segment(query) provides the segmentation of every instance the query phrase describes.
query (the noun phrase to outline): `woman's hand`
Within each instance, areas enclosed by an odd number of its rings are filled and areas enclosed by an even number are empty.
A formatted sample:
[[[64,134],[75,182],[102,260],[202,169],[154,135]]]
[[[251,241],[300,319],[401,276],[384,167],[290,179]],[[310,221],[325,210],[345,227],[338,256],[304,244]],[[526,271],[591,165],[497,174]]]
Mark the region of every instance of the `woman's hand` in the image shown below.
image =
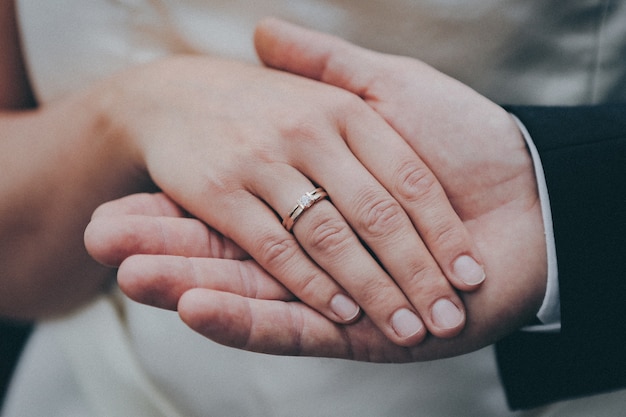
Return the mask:
[[[319,80],[345,89],[359,95],[399,133],[432,170],[442,185],[453,206],[479,245],[489,279],[478,292],[463,295],[468,311],[468,321],[462,337],[472,339],[474,346],[491,342],[533,319],[545,294],[547,271],[546,248],[541,211],[532,161],[524,140],[514,119],[502,108],[461,83],[414,59],[376,53],[355,46],[334,37],[310,31],[269,18],[258,26],[255,41],[260,58],[266,65]]]
[[[128,153],[135,156],[136,165],[147,170],[156,184],[186,210],[240,246],[296,296],[335,322],[350,323],[358,317],[358,304],[389,339],[406,347],[422,341],[428,330],[436,336],[450,337],[460,333],[465,321],[464,307],[453,286],[466,292],[477,288],[485,277],[478,252],[433,174],[399,135],[357,96],[335,87],[269,69],[205,57],[175,57],[121,74],[118,83],[107,83],[103,100],[109,132],[128,146]],[[300,195],[322,186],[330,197],[307,209],[293,228],[293,236],[281,224],[281,219],[294,208]]]

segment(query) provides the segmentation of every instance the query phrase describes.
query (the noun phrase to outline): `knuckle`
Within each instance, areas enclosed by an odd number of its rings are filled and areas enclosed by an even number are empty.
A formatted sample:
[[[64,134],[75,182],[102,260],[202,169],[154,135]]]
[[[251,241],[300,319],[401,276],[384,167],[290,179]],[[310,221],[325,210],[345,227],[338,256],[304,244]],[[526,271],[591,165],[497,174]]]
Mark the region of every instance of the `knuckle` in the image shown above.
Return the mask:
[[[320,273],[317,269],[299,270],[294,269],[295,265],[290,265],[289,262],[301,248],[297,241],[292,238],[285,238],[270,236],[262,240],[259,246],[260,256],[259,263],[272,273],[272,271],[281,271],[291,277],[287,282],[283,282],[297,297],[303,300],[315,308],[318,307],[320,290],[323,286],[323,281],[324,275]],[[242,276],[241,290],[245,292],[252,297],[258,294],[259,289],[257,285],[250,282],[255,280],[251,279],[250,272],[245,272]]]
[[[320,130],[317,124],[312,120],[297,117],[285,120],[281,130],[281,133],[284,137],[296,140],[315,141],[323,135],[320,135]]]
[[[348,225],[341,218],[329,218],[325,216],[317,215],[309,218],[310,222],[307,228],[305,239],[314,251],[331,255],[340,253],[350,244],[352,233]]]
[[[236,267],[236,275],[239,279],[239,290],[241,295],[245,297],[254,298],[258,298],[259,292],[258,282],[253,275],[250,269],[245,267],[242,262],[235,263]]]
[[[319,307],[317,304],[320,294],[320,284],[323,285],[322,275],[316,273],[312,271],[309,273],[299,275],[297,281],[293,284],[294,288],[293,290],[299,298],[315,308]]]
[[[362,214],[356,216],[360,219],[358,226],[367,233],[370,237],[377,238],[387,236],[399,229],[405,224],[405,213],[401,206],[394,200],[375,192],[366,193],[361,194],[363,197],[361,202],[356,204],[357,212]]]
[[[303,351],[303,341],[306,321],[303,316],[301,309],[297,309],[295,304],[289,303],[286,313],[287,323],[286,330],[290,341],[283,346],[285,346],[282,351],[276,352],[279,354],[295,356],[301,355]]]
[[[440,271],[435,267],[431,265],[423,263],[417,263],[412,266],[412,271],[405,285],[407,294],[413,294],[421,299],[434,299],[437,295],[441,293],[441,286],[436,284],[441,281],[437,280],[441,275]]]
[[[333,93],[332,98],[325,110],[328,118],[340,124],[338,125],[344,127],[348,125],[350,120],[361,120],[362,118],[370,116],[373,111],[371,107],[365,103],[363,99],[354,93],[344,90],[335,90]]]
[[[414,161],[405,161],[398,169],[396,173],[397,183],[397,192],[401,197],[410,202],[419,201],[424,199],[433,194],[437,189],[438,182],[435,177],[426,166]]]
[[[288,139],[289,145],[286,150],[291,160],[301,161],[302,155],[319,154],[334,155],[338,142],[337,137],[321,127],[327,125],[327,121],[322,121],[318,117],[306,119],[298,117],[285,121],[280,129],[279,135],[284,138]]]
[[[424,238],[431,251],[441,253],[455,253],[466,245],[464,235],[458,228],[451,224],[447,223],[442,223],[433,225],[424,236]]]
[[[410,270],[412,271],[408,280],[408,284],[413,285],[421,284],[429,280],[429,277],[433,277],[438,272],[434,266],[429,263],[426,263],[421,261],[417,261],[409,265]]]
[[[376,311],[383,309],[385,310],[391,307],[390,304],[390,288],[391,282],[387,280],[373,279],[366,280],[360,284],[360,295],[359,300],[365,310]]]
[[[261,236],[257,239],[257,254],[256,258],[260,264],[271,270],[274,270],[285,265],[289,259],[293,257],[299,250],[299,245],[291,236],[285,237],[278,235],[268,233],[267,235]]]
[[[334,100],[338,107],[346,110],[351,112],[354,111],[363,111],[369,108],[361,98],[357,95],[353,93],[343,90],[339,90]]]

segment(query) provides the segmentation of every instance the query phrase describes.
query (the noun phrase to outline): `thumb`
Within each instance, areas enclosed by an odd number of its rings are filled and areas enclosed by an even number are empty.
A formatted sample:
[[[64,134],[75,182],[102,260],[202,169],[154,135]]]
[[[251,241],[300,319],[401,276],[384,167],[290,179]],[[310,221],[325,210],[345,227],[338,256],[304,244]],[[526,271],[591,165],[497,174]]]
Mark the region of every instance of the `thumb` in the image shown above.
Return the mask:
[[[376,53],[359,47],[334,36],[311,30],[273,18],[266,18],[257,25],[254,40],[257,53],[262,62],[269,67],[282,70],[337,86],[362,96],[370,82],[377,73]]]

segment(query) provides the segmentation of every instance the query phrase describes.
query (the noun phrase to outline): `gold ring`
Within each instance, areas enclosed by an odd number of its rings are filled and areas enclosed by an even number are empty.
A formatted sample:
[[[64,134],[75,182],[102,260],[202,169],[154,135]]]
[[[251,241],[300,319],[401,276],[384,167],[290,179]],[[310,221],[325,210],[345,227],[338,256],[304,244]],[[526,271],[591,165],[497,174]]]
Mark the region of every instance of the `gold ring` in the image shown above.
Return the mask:
[[[328,196],[328,195],[324,189],[319,187],[311,191],[306,193],[299,198],[298,203],[283,219],[282,224],[289,233],[292,229],[295,223],[303,212],[312,206],[318,201]]]

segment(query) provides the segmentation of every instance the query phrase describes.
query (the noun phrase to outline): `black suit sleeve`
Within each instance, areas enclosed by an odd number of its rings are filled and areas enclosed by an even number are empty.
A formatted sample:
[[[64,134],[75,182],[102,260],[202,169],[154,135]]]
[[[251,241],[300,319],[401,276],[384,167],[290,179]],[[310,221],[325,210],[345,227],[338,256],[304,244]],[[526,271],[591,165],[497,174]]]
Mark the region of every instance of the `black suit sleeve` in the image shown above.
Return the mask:
[[[508,107],[525,124],[539,151],[546,178],[553,220],[560,286],[562,330],[557,334],[546,334],[518,332],[498,343],[496,349],[501,376],[511,408],[529,408],[571,397],[582,396],[626,387],[626,104],[601,106],[553,108],[531,107]]]

